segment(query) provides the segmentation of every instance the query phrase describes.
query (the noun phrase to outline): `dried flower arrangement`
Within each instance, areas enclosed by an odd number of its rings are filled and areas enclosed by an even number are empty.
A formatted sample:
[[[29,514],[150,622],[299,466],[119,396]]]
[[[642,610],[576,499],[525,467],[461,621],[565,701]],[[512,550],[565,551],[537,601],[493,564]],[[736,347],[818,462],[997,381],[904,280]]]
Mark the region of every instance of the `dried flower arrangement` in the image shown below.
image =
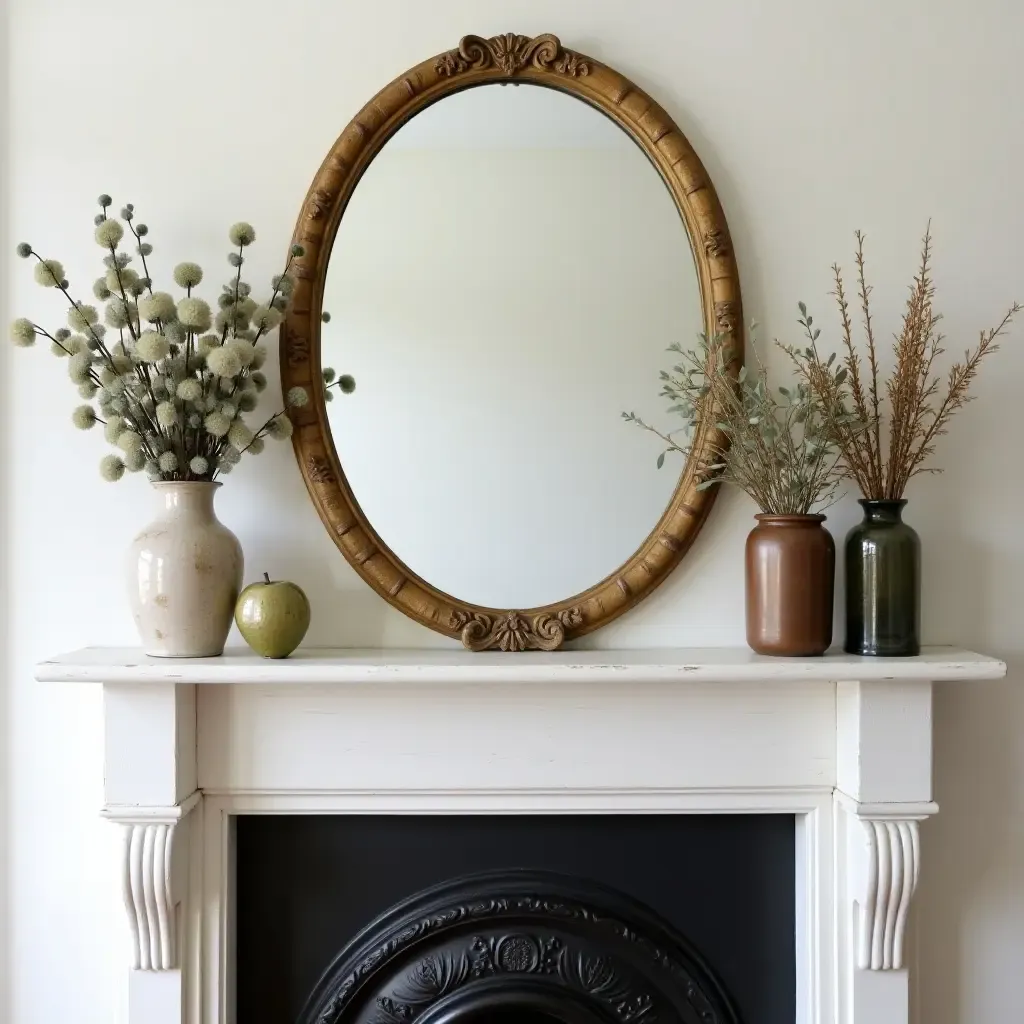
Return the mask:
[[[840,450],[843,472],[856,482],[864,498],[872,500],[901,500],[911,478],[920,473],[942,471],[924,464],[934,453],[936,438],[946,433],[951,416],[974,398],[969,393],[982,361],[998,350],[998,341],[1022,307],[1015,302],[996,327],[980,332],[978,344],[949,369],[943,393],[934,365],[943,352],[944,337],[937,329],[942,316],[934,310],[935,287],[931,275],[931,224],[923,237],[919,267],[911,285],[900,332],[894,338],[895,368],[883,387],[880,380],[878,353],[870,307],[871,288],[866,283],[863,234],[857,231],[855,257],[862,322],[867,345],[867,376],[853,340],[853,329],[842,273],[837,263],[832,268],[842,327],[844,358],[838,362],[834,353],[823,359],[816,348],[819,333],[802,302],[799,307],[808,343],[806,348],[785,347],[799,369],[803,381],[827,413],[823,421],[830,441]],[[888,399],[888,416],[883,413],[883,391]]]
[[[736,377],[729,371],[736,352],[730,336],[702,336],[697,349],[685,351],[678,342],[668,348],[681,358],[669,371],[661,371],[662,395],[672,403],[668,411],[683,417],[683,426],[663,433],[631,412],[622,414],[623,418],[657,435],[667,445],[656,460],[659,469],[670,451],[688,456],[693,449],[676,438],[681,434],[692,436],[704,424],[715,424],[725,437],[724,443],[711,445],[711,459],[696,468],[701,490],[723,482],[736,486],[753,499],[763,513],[774,515],[804,515],[829,506],[836,500],[840,483],[839,452],[826,425],[826,408],[802,380],[791,387],[770,388],[767,371],[754,352],[756,367],[741,366]]]
[[[184,262],[175,266],[172,278],[185,295],[176,301],[170,293],[154,291],[146,259],[153,251],[146,224],[136,222],[132,203],[121,209],[119,218],[108,215],[112,198],[101,194],[95,224],[95,240],[104,251],[105,274],[92,285],[95,299],[106,303],[103,312],[72,297],[62,263],[41,257],[27,242],[16,247],[19,257],[36,259],[34,274],[37,284],[60,291],[68,303],[67,326],[51,332],[26,317],[13,321],[10,331],[13,342],[22,347],[34,346],[37,336],[49,339],[54,354],[67,360],[68,374],[85,402],[72,413],[73,425],[86,431],[101,423],[107,441],[119,450],[103,458],[99,467],[105,480],[118,481],[125,473],[145,470],[152,479],[168,481],[211,481],[231,471],[245,452],[261,453],[266,438],[286,439],[293,427],[286,411],[276,412],[255,430],[245,423],[244,414],[253,412],[268,381],[261,370],[268,354],[261,340],[280,323],[295,283],[288,274],[293,260],[303,254],[302,246],[293,246],[283,272],[272,279],[270,299],[259,305],[251,296],[251,286],[241,278],[245,249],[255,241],[255,230],[245,222],[230,227],[232,279],[222,287],[215,316],[207,302],[193,294],[205,275],[198,263]],[[349,394],[355,387],[354,379],[325,368],[323,384]],[[133,257],[119,248],[128,228],[143,273],[131,269]],[[304,388],[292,388],[286,397],[289,406],[304,406],[310,399]]]

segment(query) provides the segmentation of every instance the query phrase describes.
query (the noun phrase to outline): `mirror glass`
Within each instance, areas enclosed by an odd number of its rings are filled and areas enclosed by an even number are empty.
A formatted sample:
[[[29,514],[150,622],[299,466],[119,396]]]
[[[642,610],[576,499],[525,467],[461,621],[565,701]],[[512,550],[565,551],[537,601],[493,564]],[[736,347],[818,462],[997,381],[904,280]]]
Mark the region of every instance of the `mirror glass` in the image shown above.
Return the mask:
[[[356,393],[337,397],[327,408],[334,445],[356,500],[384,543],[424,581],[464,602],[491,607],[524,609],[564,600],[598,583],[630,558],[659,521],[677,485],[683,463],[672,456],[659,471],[652,436],[621,420],[621,412],[660,413],[658,372],[667,365],[666,347],[674,340],[692,341],[704,326],[699,282],[686,228],[666,186],[639,146],[607,116],[573,96],[527,84],[481,86],[446,97],[415,116],[395,133],[363,174],[342,217],[328,266],[322,307],[332,315],[321,331],[321,363],[356,377]]]

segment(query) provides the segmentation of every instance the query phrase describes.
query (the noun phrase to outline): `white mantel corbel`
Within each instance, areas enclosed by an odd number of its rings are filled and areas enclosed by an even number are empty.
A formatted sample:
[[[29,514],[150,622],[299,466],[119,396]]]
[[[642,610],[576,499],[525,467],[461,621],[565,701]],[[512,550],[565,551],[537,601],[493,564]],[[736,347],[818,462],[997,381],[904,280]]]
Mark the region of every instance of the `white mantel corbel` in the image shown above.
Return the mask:
[[[128,1024],[232,1024],[231,818],[238,813],[784,813],[796,815],[798,1024],[909,1024],[907,931],[922,855],[918,824],[938,810],[932,799],[932,682],[991,679],[1006,673],[1001,661],[939,647],[911,659],[773,659],[727,649],[496,654],[455,651],[306,651],[286,661],[266,661],[237,651],[215,659],[159,660],[128,650],[88,649],[38,665],[40,680],[102,683],[105,703],[105,816],[124,828],[123,880],[133,954]]]

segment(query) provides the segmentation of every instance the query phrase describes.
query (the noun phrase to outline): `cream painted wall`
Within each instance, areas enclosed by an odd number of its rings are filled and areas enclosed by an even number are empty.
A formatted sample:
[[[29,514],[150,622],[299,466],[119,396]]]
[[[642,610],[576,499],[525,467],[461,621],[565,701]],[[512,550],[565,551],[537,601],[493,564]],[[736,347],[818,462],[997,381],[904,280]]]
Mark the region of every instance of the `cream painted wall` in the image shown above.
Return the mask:
[[[861,3],[619,0],[465,0],[338,2],[9,0],[9,178],[4,253],[22,237],[64,259],[73,283],[95,277],[90,204],[101,190],[134,202],[152,229],[159,273],[186,256],[226,272],[224,226],[243,216],[255,221],[262,237],[252,267],[267,277],[275,270],[308,181],[337,132],[380,85],[466,32],[547,31],[623,70],[666,106],[696,146],[714,179],[732,227],[748,313],[762,321],[764,336],[793,336],[794,303],[803,297],[832,334],[828,263],[848,260],[854,227],[866,229],[880,324],[895,322],[926,218],[934,217],[939,295],[954,351],[1024,291],[1024,203],[1021,193],[1024,8],[1013,0],[865,0]],[[15,429],[0,433],[7,515],[4,566],[10,577],[8,672],[9,977],[0,1012],[12,1024],[41,1024],[71,1015],[82,1024],[110,1024],[123,1007],[124,935],[117,895],[115,834],[96,819],[102,775],[99,694],[32,683],[31,665],[46,654],[84,644],[133,641],[116,566],[132,529],[149,515],[149,497],[135,480],[111,488],[97,478],[98,438],[74,433],[66,420],[76,397],[45,351],[5,355],[4,408]],[[914,482],[910,515],[926,548],[925,639],[967,645],[1008,659],[1010,678],[995,684],[941,687],[937,699],[936,792],[944,811],[925,831],[923,887],[917,908],[917,1015],[926,1024],[966,1024],[1013,1019],[1024,1007],[1018,976],[1024,955],[1024,635],[1020,627],[1024,566],[1018,384],[1024,374],[1024,323],[940,449],[947,474]],[[286,447],[245,464],[221,494],[218,507],[245,544],[250,569],[299,579],[315,600],[311,642],[417,645],[436,640],[387,608],[352,575],[319,526]],[[681,569],[643,607],[593,639],[602,644],[742,644],[741,548],[753,509],[733,494],[722,501]],[[18,261],[10,261],[4,317],[43,312],[46,303]],[[830,518],[840,536],[856,517],[850,498]]]

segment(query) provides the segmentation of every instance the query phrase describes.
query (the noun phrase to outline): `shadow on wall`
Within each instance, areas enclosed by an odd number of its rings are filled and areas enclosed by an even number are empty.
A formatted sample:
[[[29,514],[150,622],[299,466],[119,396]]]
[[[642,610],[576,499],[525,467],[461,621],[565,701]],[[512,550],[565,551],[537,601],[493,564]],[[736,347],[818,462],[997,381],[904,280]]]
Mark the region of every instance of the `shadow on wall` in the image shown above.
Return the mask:
[[[1005,978],[1019,974],[1024,955],[1024,823],[1012,809],[1024,806],[1024,656],[1009,660],[1007,679],[979,684],[938,684],[935,696],[935,797],[942,811],[922,829],[923,870],[917,904],[918,964],[916,982],[916,1020],[930,1024],[976,1024],[997,1015],[1022,1008],[989,1003]],[[983,609],[972,609],[972,616],[985,614]]]

